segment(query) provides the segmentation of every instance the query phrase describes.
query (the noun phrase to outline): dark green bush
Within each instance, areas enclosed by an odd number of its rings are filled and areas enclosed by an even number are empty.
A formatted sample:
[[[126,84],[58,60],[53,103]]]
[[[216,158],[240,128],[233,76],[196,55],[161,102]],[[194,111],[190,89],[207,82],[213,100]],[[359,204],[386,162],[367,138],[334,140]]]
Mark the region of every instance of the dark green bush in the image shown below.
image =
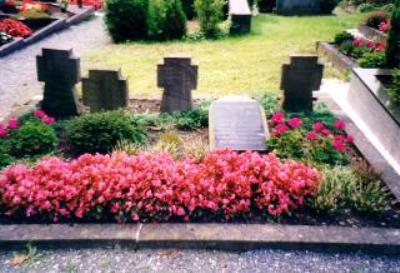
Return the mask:
[[[335,8],[340,2],[340,0],[320,0],[320,8],[322,13],[327,14],[331,14],[332,12]]]
[[[388,94],[392,102],[397,105],[400,105],[400,69],[395,69],[393,73],[393,79],[388,89]]]
[[[390,18],[390,14],[387,12],[381,10],[377,10],[368,14],[364,19],[364,24],[367,26],[377,29],[381,23],[389,19]]]
[[[350,33],[346,31],[344,31],[342,32],[337,34],[334,39],[334,44],[339,45],[346,41],[352,41],[354,38],[354,36]]]
[[[126,140],[135,143],[143,143],[146,137],[143,129],[138,124],[131,120],[129,116],[124,111],[110,111],[85,115],[71,121],[66,128],[66,134],[67,142],[75,153],[79,154],[86,153],[108,153],[116,146],[119,141]]]
[[[386,64],[386,57],[384,52],[372,52],[370,53],[365,53],[358,61],[360,67],[365,68],[384,68]]]
[[[400,0],[396,0],[395,8],[392,14],[391,21],[391,27],[389,32],[388,35],[386,51],[386,62],[388,67],[391,68],[399,67],[400,65],[400,9]]]
[[[11,158],[10,153],[11,147],[9,141],[5,139],[0,139],[0,170],[8,165],[12,163],[12,156]]]
[[[195,13],[194,0],[182,0],[183,9],[185,13],[187,19],[190,20],[194,19],[195,15]]]
[[[105,16],[105,20],[107,28],[112,38],[116,42],[121,42],[129,40],[133,40],[144,39],[147,35],[147,28],[146,21],[148,4],[148,0],[107,0],[106,3]]]
[[[182,5],[181,0],[149,0],[149,4],[147,20],[148,32],[150,38],[156,40],[164,40],[179,39],[183,37],[186,33],[186,21],[187,21]]]
[[[275,6],[276,2],[275,0],[258,0],[257,3],[258,7],[260,12],[272,12]]]
[[[223,19],[223,14],[224,0],[195,0],[195,8],[198,20],[200,24],[201,30],[205,35],[205,36],[209,38],[213,38],[218,36],[220,32],[219,25]]]
[[[55,131],[52,127],[43,123],[39,121],[28,121],[20,126],[17,130],[13,130],[9,138],[10,143],[11,147],[11,154],[16,157],[19,158],[27,156],[32,156],[46,154],[56,150],[58,140]]]

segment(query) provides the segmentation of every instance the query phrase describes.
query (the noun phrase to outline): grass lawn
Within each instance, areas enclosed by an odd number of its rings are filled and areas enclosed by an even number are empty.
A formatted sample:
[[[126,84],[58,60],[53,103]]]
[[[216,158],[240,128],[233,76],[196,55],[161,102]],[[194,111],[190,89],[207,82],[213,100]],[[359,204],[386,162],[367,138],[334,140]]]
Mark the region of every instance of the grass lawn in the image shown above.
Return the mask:
[[[156,88],[156,65],[165,55],[173,53],[189,53],[199,65],[199,83],[197,91],[194,91],[194,96],[203,97],[245,93],[251,95],[259,95],[269,91],[277,91],[279,87],[281,64],[288,61],[290,55],[302,53],[315,53],[315,42],[319,40],[332,40],[335,34],[345,29],[357,26],[362,19],[362,15],[356,15],[325,16],[285,17],[273,15],[259,15],[253,19],[253,29],[251,35],[214,41],[151,43],[132,43],[117,45],[110,45],[84,56],[83,61],[84,69],[93,68],[121,68],[123,75],[128,76],[131,95],[136,97],[143,96],[151,97],[160,96],[161,92]],[[334,76],[336,72],[327,67],[325,76]]]

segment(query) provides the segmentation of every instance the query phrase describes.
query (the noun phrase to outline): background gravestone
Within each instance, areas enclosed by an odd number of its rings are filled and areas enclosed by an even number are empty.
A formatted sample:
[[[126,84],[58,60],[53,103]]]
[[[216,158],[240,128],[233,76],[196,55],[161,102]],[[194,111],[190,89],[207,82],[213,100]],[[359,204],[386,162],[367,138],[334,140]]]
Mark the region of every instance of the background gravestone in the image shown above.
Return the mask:
[[[72,50],[46,49],[42,49],[42,55],[37,56],[37,68],[38,80],[44,82],[44,95],[41,107],[48,115],[57,118],[67,118],[77,115],[79,112],[77,100],[75,93],[75,84],[80,81],[80,58],[73,57]]]
[[[312,111],[313,101],[312,92],[319,89],[322,79],[324,66],[318,63],[318,56],[291,56],[291,64],[284,64],[282,68],[281,89],[284,90],[284,94],[283,109],[293,111],[302,111],[307,110]]]
[[[292,15],[313,14],[320,13],[321,11],[320,0],[276,0],[276,11],[278,14],[287,15]]]
[[[114,110],[128,106],[129,91],[128,90],[128,81],[122,77],[120,71],[116,70],[90,70],[88,78],[82,78],[82,90],[83,94],[82,98],[85,105],[89,106],[91,112],[96,112],[102,110]]]
[[[248,97],[234,96],[223,98],[212,103],[210,108],[209,119],[210,148],[214,149],[229,148],[234,150],[243,151],[248,150],[263,151],[267,151],[266,140],[269,138],[268,127],[264,111],[258,102]]]
[[[164,63],[158,65],[158,69],[157,73],[158,79],[158,86],[164,88],[164,91],[161,104],[161,112],[166,112],[171,113],[177,111],[186,111],[192,109],[192,89],[197,89],[198,66],[191,63],[191,58],[187,56],[170,56],[164,58]]]

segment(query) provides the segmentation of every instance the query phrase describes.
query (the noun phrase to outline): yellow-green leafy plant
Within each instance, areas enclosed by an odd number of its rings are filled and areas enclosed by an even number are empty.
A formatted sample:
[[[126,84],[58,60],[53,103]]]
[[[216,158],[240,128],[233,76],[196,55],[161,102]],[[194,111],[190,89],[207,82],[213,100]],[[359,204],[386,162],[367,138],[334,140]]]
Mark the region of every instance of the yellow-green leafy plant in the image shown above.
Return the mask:
[[[195,139],[189,143],[185,144],[185,154],[189,155],[196,159],[197,160],[201,161],[207,154],[209,151],[209,145],[200,139]]]
[[[178,158],[182,156],[183,152],[183,142],[179,134],[173,131],[169,131],[161,134],[157,142],[152,148],[151,150],[154,152],[164,152],[168,153],[174,157],[174,158]]]
[[[124,152],[129,155],[136,155],[140,152],[141,148],[140,146],[125,139],[121,139],[123,140],[119,140],[113,150],[115,152]]]

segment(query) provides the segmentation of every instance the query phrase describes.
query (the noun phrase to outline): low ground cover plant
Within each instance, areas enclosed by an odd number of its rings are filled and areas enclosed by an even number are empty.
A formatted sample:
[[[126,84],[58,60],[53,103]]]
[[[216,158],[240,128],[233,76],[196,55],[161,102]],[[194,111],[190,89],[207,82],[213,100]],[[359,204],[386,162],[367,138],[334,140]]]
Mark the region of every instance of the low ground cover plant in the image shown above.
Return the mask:
[[[69,162],[55,157],[41,160],[36,166],[30,168],[25,165],[12,166],[2,171],[0,177],[0,212],[17,217],[46,219],[51,221],[80,219],[128,221],[136,222],[180,220],[182,221],[216,219],[227,220],[249,216],[255,209],[269,218],[289,213],[305,205],[308,199],[316,194],[321,178],[319,171],[304,164],[289,160],[282,163],[274,154],[262,155],[252,152],[239,153],[227,150],[213,151],[200,161],[190,157],[177,161],[164,153],[154,154],[142,153],[136,156],[129,156],[124,153],[108,155],[93,155],[87,154]]]
[[[387,89],[389,97],[394,104],[400,106],[400,69],[395,69],[392,75],[393,77],[393,79],[391,83]]]
[[[23,23],[17,20],[9,18],[4,18],[6,19],[0,19],[0,31],[5,32],[5,33],[14,37],[23,37],[23,38],[31,36],[33,32],[30,28]]]

